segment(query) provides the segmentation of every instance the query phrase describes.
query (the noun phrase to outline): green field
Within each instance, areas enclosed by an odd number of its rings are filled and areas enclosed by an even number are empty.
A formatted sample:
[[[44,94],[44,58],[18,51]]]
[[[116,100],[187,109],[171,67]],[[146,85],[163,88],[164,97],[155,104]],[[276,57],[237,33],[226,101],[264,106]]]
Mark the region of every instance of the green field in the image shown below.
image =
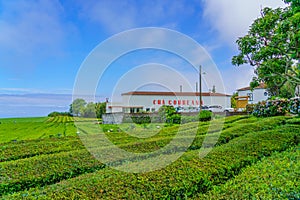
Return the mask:
[[[113,125],[102,125],[97,123],[97,119],[79,119],[65,116],[52,118],[30,118],[0,119],[0,191],[1,199],[300,199],[300,144],[300,118],[283,116],[268,118],[258,118],[246,116],[234,116],[226,118],[221,132],[211,127],[209,122],[191,123],[166,127],[162,124],[136,125],[131,124]],[[141,173],[132,173],[120,171],[115,169],[132,169],[139,165],[149,170],[156,161],[170,158],[180,154],[184,154],[178,159],[169,165],[158,170]],[[132,153],[139,153],[138,156],[124,158],[114,154],[114,148],[108,145],[98,145],[97,141],[103,136],[107,137],[115,146]],[[91,152],[110,152],[113,158],[109,164],[112,168],[94,157]],[[207,146],[213,145],[217,136],[219,140],[207,156],[200,158],[199,153],[204,140]],[[177,144],[166,151],[156,152],[172,142],[176,139]],[[186,149],[184,143],[193,136],[192,144]],[[84,125],[79,128],[74,125],[74,120]],[[179,130],[183,133],[180,137],[173,139]],[[90,145],[91,153],[85,147],[82,143]],[[152,152],[146,156],[142,153]],[[208,129],[210,134],[206,135]]]

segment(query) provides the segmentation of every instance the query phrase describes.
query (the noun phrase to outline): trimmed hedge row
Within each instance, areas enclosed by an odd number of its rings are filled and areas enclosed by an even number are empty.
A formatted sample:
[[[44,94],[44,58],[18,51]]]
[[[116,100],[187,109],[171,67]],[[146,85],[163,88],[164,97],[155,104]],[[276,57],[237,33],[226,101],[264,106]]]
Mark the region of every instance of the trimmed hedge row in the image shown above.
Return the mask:
[[[285,124],[285,117],[275,117],[261,120],[255,123],[244,124],[240,124],[225,130],[220,134],[216,133],[205,135],[198,135],[195,137],[191,136],[191,133],[186,133],[185,137],[180,137],[173,139],[173,137],[157,138],[137,143],[135,142],[124,145],[118,146],[126,150],[126,151],[140,153],[148,153],[147,155],[143,155],[130,157],[125,159],[118,158],[115,154],[112,160],[109,164],[113,166],[119,166],[125,163],[132,162],[139,160],[150,159],[162,155],[162,156],[185,152],[185,151],[201,149],[199,148],[204,147],[209,147],[218,146],[227,143],[234,138],[242,136],[248,133],[266,130],[271,130],[278,126]],[[163,151],[149,153],[148,152],[154,151],[160,149],[169,143],[172,139],[175,141],[176,145]],[[189,137],[193,137],[193,142],[187,149],[186,144],[186,140]],[[111,148],[109,152],[114,152],[115,149]],[[203,144],[204,138],[205,140],[205,144]],[[96,154],[100,152],[95,151]]]
[[[84,147],[79,138],[75,137],[71,137],[67,136],[69,137],[58,138],[54,138],[24,141],[11,142],[2,144],[0,153],[0,162],[1,162],[20,159],[27,158],[39,155],[56,153],[69,151],[83,149]]]
[[[0,173],[2,182],[0,185],[0,193],[9,193],[30,188],[31,187],[41,186],[60,181],[64,179],[76,176],[87,171],[93,171],[104,166],[100,163],[95,161],[95,165],[91,166],[89,162],[85,164],[85,160],[94,159],[85,149],[80,151],[73,151],[50,155],[44,155],[21,160],[1,163],[1,170],[3,174]],[[70,137],[69,140],[64,140],[67,138],[57,138],[41,140],[24,141],[15,143],[7,143],[3,148],[3,155],[7,156],[2,160],[9,160],[43,154],[47,154],[60,152],[74,149],[74,147],[80,148],[84,147],[77,138]],[[141,143],[136,143],[134,142],[121,145],[122,148],[131,151],[147,152],[158,149],[167,144],[172,139],[171,135],[165,138],[159,138]],[[83,162],[78,167],[76,163],[73,163],[73,159],[76,161],[80,160]],[[117,164],[121,164],[126,161],[120,160]],[[202,136],[198,141],[200,144],[203,140]],[[69,165],[74,166],[69,168],[64,168]],[[178,130],[171,127],[171,130],[175,131]],[[186,130],[188,130],[189,126],[185,126]],[[165,152],[169,154],[174,152]],[[60,176],[55,174],[59,172]],[[24,170],[28,171],[24,174]],[[13,151],[14,148],[17,151]],[[53,170],[54,167],[57,170]]]
[[[0,157],[0,161],[16,160],[22,158],[26,158],[39,155],[63,152],[85,148],[77,137],[65,137],[63,138],[56,138],[37,140],[14,142],[4,144],[1,148]],[[113,133],[106,134],[109,138],[122,148],[134,152],[147,152],[152,150],[156,150],[166,145],[174,136],[174,132],[178,131],[178,127],[170,127],[161,131],[157,137],[140,140],[132,137],[125,139],[127,135],[121,131],[117,134]],[[240,123],[234,123],[228,124],[225,120],[224,128],[217,145],[228,142],[232,138],[237,137],[249,132],[262,130],[271,129],[275,126],[283,123],[285,119],[284,117],[262,119],[259,122],[257,118],[241,118],[238,122]],[[202,135],[206,134],[209,124],[205,123],[193,123],[189,125],[185,124],[180,129],[188,135],[190,131],[197,131],[197,135],[193,143],[188,149],[197,149],[201,147],[203,139]],[[97,139],[97,136],[91,136],[91,140]],[[240,119],[235,117],[229,121],[238,119]],[[210,131],[214,132],[214,126]],[[210,136],[215,138],[215,135]]]
[[[243,172],[233,179],[220,186],[215,186],[208,194],[196,196],[200,199],[300,199],[300,146],[299,146],[282,153],[275,153],[270,157],[265,158],[260,162],[252,166],[247,167],[241,171]]]
[[[189,150],[201,149],[204,138],[207,137],[206,144],[204,145],[211,146],[215,144],[220,145],[226,143],[232,139],[243,135],[252,132],[266,130],[270,130],[285,123],[285,117],[279,116],[280,117],[266,118],[260,120],[256,118],[249,118],[241,120],[239,124],[231,125],[226,125],[225,123],[225,128],[219,136],[220,131],[218,127],[212,127],[210,134],[206,135],[208,128],[208,124],[204,124],[204,126],[200,126],[198,130],[196,130],[198,127],[198,123],[194,123],[189,126],[183,124],[183,128],[182,132],[185,137],[180,137],[176,138],[177,147],[168,150],[175,152],[181,152],[187,150],[185,145],[181,146],[179,144],[185,144],[186,137],[193,137],[192,131],[197,131],[196,136],[188,149]],[[118,146],[124,150],[137,153],[141,153],[158,150],[168,144],[174,138],[174,134],[167,135],[167,131],[165,135],[164,133],[159,137],[150,138],[137,140],[136,138],[126,139],[125,135],[122,140],[127,142],[125,144],[121,144],[122,138],[110,138],[112,141],[117,139],[117,142],[113,142]],[[88,136],[87,139],[92,144],[94,140],[95,142],[102,138],[96,138],[99,136]],[[178,128],[177,128],[169,132],[178,131]],[[116,162],[119,164],[123,162],[122,160]],[[92,146],[97,146],[97,142]],[[169,154],[171,152],[165,152],[165,154]],[[163,131],[170,130],[167,129]],[[127,162],[125,159],[124,162]]]
[[[106,168],[95,173],[80,176],[69,180],[63,181],[59,184],[47,186],[42,189],[35,188],[4,197],[4,199],[31,199],[35,198],[56,199],[122,199],[126,198],[137,199],[172,199],[193,198],[199,193],[205,193],[211,189],[215,185],[222,184],[239,173],[243,168],[256,162],[266,156],[270,156],[274,152],[280,152],[298,144],[299,140],[300,126],[284,125],[273,130],[254,132],[232,140],[226,144],[215,148],[205,157],[200,160],[198,151],[191,151],[187,152],[178,160],[165,168],[158,171],[139,174],[121,172]],[[134,165],[134,163],[128,163],[127,166]]]
[[[0,194],[5,194],[19,191],[31,188],[32,187],[38,187],[46,185],[55,183],[59,181],[77,176],[84,173],[93,172],[106,166],[102,164],[97,160],[96,160],[85,150],[81,150],[79,151],[64,152],[62,153],[49,155],[45,155],[14,161],[0,163]]]
[[[75,151],[51,155],[38,156],[33,158],[1,163],[2,177],[3,182],[0,186],[0,193],[7,193],[22,190],[26,188],[34,187],[56,182],[68,178],[73,177],[90,170],[94,171],[95,170],[103,167],[102,164],[94,160],[90,154],[85,150]],[[244,130],[243,125],[230,128],[222,133],[217,144],[221,144],[226,143],[235,137],[241,136],[250,132],[274,128],[275,124],[279,124],[285,118],[279,117],[271,119],[265,119],[256,123],[248,124],[248,128]],[[141,143],[129,143],[121,146],[123,149],[134,152],[147,152],[158,149],[168,144],[172,137],[167,137],[165,138],[158,138],[155,140],[151,140]],[[203,135],[198,135],[195,139],[193,143],[189,148],[189,150],[193,150],[201,148],[204,137]],[[175,148],[163,153],[166,154],[173,154],[179,152],[185,151],[187,147],[176,146]],[[117,160],[115,164],[120,165],[128,162],[130,158],[125,160]],[[92,166],[90,162],[84,163],[89,160],[90,158],[95,165]],[[82,161],[81,165],[75,164],[81,159]],[[181,140],[185,140],[185,138],[178,138],[178,144]],[[262,125],[264,123],[270,124],[268,127]],[[45,168],[45,163],[49,164],[49,168]],[[67,168],[64,168],[69,165],[73,167]],[[54,175],[59,172],[60,176]],[[24,173],[24,169],[26,169],[27,173]],[[149,159],[147,158],[141,158],[139,159]],[[77,162],[73,163],[73,159]],[[63,159],[63,163],[59,161]],[[13,177],[9,175],[13,173]],[[215,137],[213,134],[211,137]],[[132,159],[136,161],[136,158]],[[4,177],[10,177],[5,179]],[[56,176],[56,178],[52,177]]]
[[[187,136],[192,131],[197,131],[197,135],[206,135],[209,128],[210,133],[219,132],[220,126],[214,126],[212,122],[191,122],[193,123],[183,124],[179,126],[164,127],[156,134],[150,138],[137,138],[130,135],[126,133],[126,132],[130,132],[135,131],[128,128],[122,127],[120,124],[121,130],[127,131],[125,132],[116,132],[118,125],[113,125],[115,126],[110,125],[108,130],[113,128],[113,132],[107,133],[106,134],[110,141],[117,145],[122,144],[126,141],[126,143],[131,142],[135,142],[142,143],[146,141],[164,138],[169,136],[173,137],[179,130],[183,133],[186,132]],[[247,124],[257,122],[261,120],[254,117],[249,118],[244,116],[233,116],[231,117],[225,118],[224,123],[223,130],[237,125],[239,126],[243,124]],[[146,129],[144,130],[137,130],[145,132],[152,130]],[[222,120],[221,118],[216,120]],[[156,129],[152,131],[157,131]],[[265,121],[267,122],[271,120]],[[138,133],[135,134],[138,135]]]

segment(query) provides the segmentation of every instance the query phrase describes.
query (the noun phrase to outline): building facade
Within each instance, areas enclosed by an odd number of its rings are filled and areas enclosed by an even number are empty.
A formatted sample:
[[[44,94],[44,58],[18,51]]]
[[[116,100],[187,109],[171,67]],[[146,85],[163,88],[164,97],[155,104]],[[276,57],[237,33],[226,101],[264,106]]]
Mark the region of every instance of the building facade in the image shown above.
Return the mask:
[[[247,87],[241,88],[237,90],[238,94],[238,96],[248,96],[248,103],[251,104],[255,104],[259,102],[267,100],[269,97],[268,93],[265,87],[265,84],[261,83],[258,87],[254,88],[251,92],[251,88],[249,87]]]
[[[151,112],[156,112],[161,106],[166,105],[174,106],[178,110],[185,112],[197,111],[201,105],[219,105],[225,108],[230,106],[230,101],[231,95],[224,94],[218,93],[214,93],[208,92],[202,93],[202,103],[200,103],[200,93],[190,92],[161,92],[139,91],[132,91],[134,92],[122,93],[122,103],[107,103],[106,113],[111,113],[128,113]]]

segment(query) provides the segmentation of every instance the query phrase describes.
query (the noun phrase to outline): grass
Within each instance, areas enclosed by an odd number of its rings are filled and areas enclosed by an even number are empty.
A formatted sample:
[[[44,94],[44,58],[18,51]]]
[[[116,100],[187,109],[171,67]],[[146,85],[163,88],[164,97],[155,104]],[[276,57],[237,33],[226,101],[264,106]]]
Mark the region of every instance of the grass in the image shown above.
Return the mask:
[[[1,124],[0,125],[0,142],[3,143],[13,141],[17,141],[35,139],[40,139],[52,137],[71,136],[75,136],[77,130],[73,122],[64,123],[62,122],[58,122],[52,121],[45,117],[41,117],[37,118],[20,118],[4,119],[0,119]],[[68,116],[64,117],[57,117],[57,119],[64,119]]]

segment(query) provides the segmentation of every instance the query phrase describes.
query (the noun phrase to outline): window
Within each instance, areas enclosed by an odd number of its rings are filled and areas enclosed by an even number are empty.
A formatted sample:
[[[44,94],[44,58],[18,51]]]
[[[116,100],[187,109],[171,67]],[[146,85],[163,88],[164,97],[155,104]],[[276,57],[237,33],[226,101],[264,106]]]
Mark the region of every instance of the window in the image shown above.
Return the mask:
[[[253,101],[253,93],[247,93],[247,96],[250,98],[247,100],[252,101]]]
[[[150,112],[150,108],[146,108],[146,112]]]

